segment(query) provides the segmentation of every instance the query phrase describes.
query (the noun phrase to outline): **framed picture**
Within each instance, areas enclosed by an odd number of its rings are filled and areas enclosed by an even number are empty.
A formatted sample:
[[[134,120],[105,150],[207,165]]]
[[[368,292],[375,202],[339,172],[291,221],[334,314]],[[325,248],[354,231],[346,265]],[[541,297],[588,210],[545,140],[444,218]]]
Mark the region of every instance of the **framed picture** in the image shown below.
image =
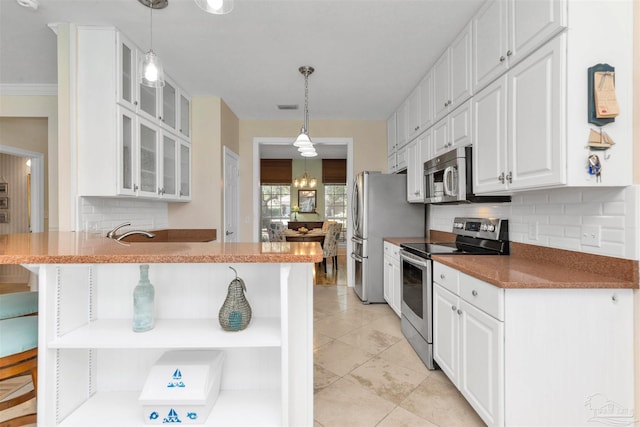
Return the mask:
[[[300,208],[300,213],[315,213],[316,207],[316,190],[298,190],[298,204]]]
[[[8,197],[0,197],[0,209],[8,209],[9,199]]]
[[[0,223],[9,223],[9,213],[7,212],[0,212]]]
[[[6,182],[0,182],[0,195],[7,195],[8,193],[8,183]]]

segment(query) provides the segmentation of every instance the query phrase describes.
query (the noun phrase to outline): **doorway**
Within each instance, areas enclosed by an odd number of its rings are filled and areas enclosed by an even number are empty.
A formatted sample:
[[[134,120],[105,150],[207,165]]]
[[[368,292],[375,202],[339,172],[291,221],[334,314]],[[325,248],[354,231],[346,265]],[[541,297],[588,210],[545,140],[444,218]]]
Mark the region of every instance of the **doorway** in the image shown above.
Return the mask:
[[[347,212],[351,212],[351,196],[353,189],[353,183],[350,177],[354,176],[353,169],[353,138],[314,138],[314,143],[320,151],[318,146],[323,146],[329,148],[346,149],[347,177],[346,190],[347,188]],[[253,172],[254,182],[260,182],[260,167],[261,151],[266,147],[274,149],[281,149],[284,154],[292,145],[292,138],[256,137],[253,142]],[[260,241],[261,237],[261,190],[259,185],[253,185],[253,241]],[[346,240],[346,248],[344,251],[346,254],[346,281],[348,286],[352,286],[353,281],[352,276],[351,258],[347,255],[351,253],[351,240],[352,232],[351,227],[347,227]]]

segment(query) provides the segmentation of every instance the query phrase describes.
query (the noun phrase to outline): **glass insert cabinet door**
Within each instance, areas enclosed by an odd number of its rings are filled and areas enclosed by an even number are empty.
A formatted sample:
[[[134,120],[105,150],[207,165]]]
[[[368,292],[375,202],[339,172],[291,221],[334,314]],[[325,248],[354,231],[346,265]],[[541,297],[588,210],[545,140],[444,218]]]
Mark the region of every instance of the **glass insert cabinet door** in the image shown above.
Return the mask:
[[[143,119],[140,119],[139,130],[139,142],[140,192],[145,193],[157,194],[159,189],[157,185],[158,179],[157,165],[158,151],[158,132],[156,127]]]
[[[140,84],[137,86],[139,87],[140,99],[139,111],[146,114],[151,118],[156,119],[159,117],[158,112],[158,94],[160,90]]]
[[[120,103],[134,110],[138,104],[136,90],[138,85],[136,76],[137,50],[134,45],[118,32],[118,65],[119,75],[118,88],[119,94],[118,98]]]
[[[177,148],[177,143],[176,139],[164,133],[163,138],[163,170],[162,174],[163,176],[162,195],[168,197],[173,197],[177,195]]]
[[[118,111],[118,117],[119,153],[118,190],[120,194],[127,195],[134,194],[138,190],[136,176],[137,171],[136,162],[136,137],[137,119],[135,114],[119,106]]]
[[[164,124],[175,130],[176,128],[176,115],[177,111],[176,88],[170,81],[166,80],[163,88],[162,89],[162,108],[161,119]]]
[[[187,137],[190,137],[190,99],[182,94],[180,96],[180,126],[179,130],[181,134]]]
[[[190,169],[191,161],[191,148],[190,144],[181,141],[180,148],[180,198],[190,198],[191,196],[190,192],[191,182],[191,173]]]

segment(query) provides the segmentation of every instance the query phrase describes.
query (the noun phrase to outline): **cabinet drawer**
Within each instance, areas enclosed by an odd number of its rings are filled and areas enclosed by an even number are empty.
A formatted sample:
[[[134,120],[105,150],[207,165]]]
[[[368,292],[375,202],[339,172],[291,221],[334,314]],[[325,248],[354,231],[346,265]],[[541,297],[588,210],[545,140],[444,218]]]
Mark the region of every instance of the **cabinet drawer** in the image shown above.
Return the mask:
[[[497,319],[503,321],[504,319],[504,289],[492,285],[460,272],[460,292],[459,294],[461,298],[477,308],[483,311]]]
[[[460,273],[456,270],[450,267],[444,265],[434,261],[433,266],[433,281],[439,284],[446,289],[457,295],[460,295],[459,288],[459,279]]]
[[[390,256],[395,259],[399,261],[399,253],[400,247],[396,245],[389,242],[384,242],[384,254]]]

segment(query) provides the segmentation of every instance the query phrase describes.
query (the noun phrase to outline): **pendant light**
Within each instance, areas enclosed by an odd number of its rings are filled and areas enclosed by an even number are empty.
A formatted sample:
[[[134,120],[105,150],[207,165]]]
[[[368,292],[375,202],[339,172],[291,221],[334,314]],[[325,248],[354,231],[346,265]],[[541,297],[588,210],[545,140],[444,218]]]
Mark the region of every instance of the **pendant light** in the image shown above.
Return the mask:
[[[303,157],[314,157],[318,155],[312,143],[308,134],[309,128],[308,95],[308,77],[316,70],[310,66],[302,66],[297,70],[305,77],[305,95],[304,118],[303,126],[300,133],[296,139],[293,145],[296,146]]]
[[[139,2],[150,9],[150,49],[144,55],[141,61],[140,72],[140,81],[142,85],[154,88],[162,88],[165,84],[164,75],[162,63],[160,59],[153,50],[153,23],[152,18],[154,9],[162,9],[168,6],[168,0],[139,0]]]
[[[206,12],[213,14],[226,14],[232,11],[233,7],[233,0],[195,0],[195,2],[200,8]]]

